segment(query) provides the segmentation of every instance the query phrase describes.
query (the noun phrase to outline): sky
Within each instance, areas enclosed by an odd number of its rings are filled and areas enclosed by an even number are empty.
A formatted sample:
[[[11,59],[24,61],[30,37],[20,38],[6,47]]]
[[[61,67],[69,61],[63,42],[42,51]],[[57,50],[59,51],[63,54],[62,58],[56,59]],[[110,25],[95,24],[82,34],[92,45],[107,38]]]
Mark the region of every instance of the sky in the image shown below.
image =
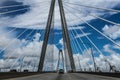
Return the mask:
[[[69,35],[71,43],[71,47],[72,49],[76,67],[79,71],[79,63],[81,63],[82,69],[87,68],[85,69],[92,68],[93,70],[93,63],[91,55],[91,47],[93,50],[93,52],[97,66],[100,66],[102,70],[106,70],[106,72],[109,68],[108,64],[103,59],[107,59],[111,64],[116,66],[119,71],[120,69],[120,47],[116,45],[116,44],[120,45],[120,24],[119,26],[120,20],[120,1],[118,0],[73,0],[64,0],[63,3],[66,19],[68,27],[67,26]],[[1,36],[0,43],[0,68],[15,68],[19,69],[20,68],[20,64],[23,64],[23,68],[27,68],[29,67],[25,65],[29,65],[30,70],[34,70],[33,66],[35,66],[35,71],[38,64],[44,37],[45,30],[49,11],[50,5],[51,0],[1,0],[0,3],[0,38]],[[63,41],[61,23],[59,8],[57,0],[56,0],[54,16],[54,31],[52,28],[51,30],[47,48],[45,60],[45,65],[44,69],[48,69],[52,66],[55,66],[52,68],[56,69],[56,66],[58,58],[58,54],[59,50],[64,48],[63,45]],[[119,12],[108,11],[80,6],[75,4],[85,5],[103,8],[110,9],[118,10]],[[86,22],[91,25],[99,31],[103,33],[105,35],[111,39],[109,39],[105,38],[104,36],[100,34],[85,23]],[[94,16],[102,17],[101,18],[114,22],[119,24],[112,24],[108,22],[106,22]],[[78,58],[79,56],[80,60],[79,62]],[[53,53],[54,54],[49,54],[49,53]],[[53,59],[50,58],[53,56]],[[52,36],[54,33],[54,37]],[[109,41],[112,40],[113,42]],[[12,64],[9,63],[14,63]],[[108,68],[105,67],[107,66]]]

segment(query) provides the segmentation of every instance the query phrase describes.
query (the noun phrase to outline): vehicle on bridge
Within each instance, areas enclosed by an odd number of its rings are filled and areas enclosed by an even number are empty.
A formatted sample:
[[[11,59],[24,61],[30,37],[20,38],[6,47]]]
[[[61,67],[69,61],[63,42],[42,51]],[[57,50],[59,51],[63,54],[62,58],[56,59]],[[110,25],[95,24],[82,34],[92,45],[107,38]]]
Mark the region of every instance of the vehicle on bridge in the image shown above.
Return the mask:
[[[59,74],[64,74],[64,70],[63,69],[59,69]]]
[[[17,70],[16,69],[12,69],[12,70],[9,71],[11,72],[17,72]]]

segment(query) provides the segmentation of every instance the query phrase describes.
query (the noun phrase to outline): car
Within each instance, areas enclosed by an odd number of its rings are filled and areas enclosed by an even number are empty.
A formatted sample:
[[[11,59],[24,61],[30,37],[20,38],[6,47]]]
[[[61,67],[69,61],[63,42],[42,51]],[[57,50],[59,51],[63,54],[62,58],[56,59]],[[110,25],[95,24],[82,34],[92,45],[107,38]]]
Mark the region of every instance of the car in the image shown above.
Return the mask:
[[[62,69],[60,69],[59,72],[59,74],[64,74],[64,70]]]
[[[17,70],[16,69],[12,69],[12,70],[9,71],[11,72],[17,72]]]
[[[30,71],[26,69],[22,72],[28,72]]]

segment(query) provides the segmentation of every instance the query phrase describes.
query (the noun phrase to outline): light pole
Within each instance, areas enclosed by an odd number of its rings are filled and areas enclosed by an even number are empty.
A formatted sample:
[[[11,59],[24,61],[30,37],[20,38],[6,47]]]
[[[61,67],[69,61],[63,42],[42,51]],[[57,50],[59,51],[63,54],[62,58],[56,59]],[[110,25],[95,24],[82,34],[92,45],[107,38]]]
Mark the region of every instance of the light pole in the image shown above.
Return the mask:
[[[83,43],[81,44],[86,44],[91,47],[91,53],[94,65],[95,73],[97,71],[96,68],[95,58],[94,57],[92,45],[89,43]]]
[[[77,56],[79,63],[80,70],[82,71],[82,69],[79,56]]]

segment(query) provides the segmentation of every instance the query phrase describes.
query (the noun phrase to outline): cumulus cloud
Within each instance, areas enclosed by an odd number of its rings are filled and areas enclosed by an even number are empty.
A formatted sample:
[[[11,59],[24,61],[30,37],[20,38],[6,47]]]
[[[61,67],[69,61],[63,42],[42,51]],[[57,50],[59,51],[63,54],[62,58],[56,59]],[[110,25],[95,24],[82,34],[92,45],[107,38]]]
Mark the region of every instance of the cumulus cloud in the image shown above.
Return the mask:
[[[0,68],[15,69],[20,69],[22,64],[22,70],[27,69],[29,69],[31,71],[36,71],[38,67],[39,60],[40,58],[41,52],[43,41],[41,41],[39,40],[41,36],[41,34],[40,33],[36,33],[34,36],[34,39],[31,41],[23,39],[22,40],[14,38],[13,36],[13,38],[8,35],[4,35],[2,36],[1,34],[0,47],[2,51],[4,48],[4,52],[3,59],[0,59]],[[50,71],[52,67],[52,70],[56,70],[56,66],[58,57],[58,53],[59,51],[57,47],[53,44],[54,45],[48,44],[46,54],[44,65],[44,70],[48,70],[48,66],[50,69],[49,69]],[[5,33],[7,32],[2,30],[1,33],[3,32]],[[11,40],[12,44],[9,43]],[[53,66],[50,65],[54,64],[53,65]],[[10,37],[7,37],[8,36]]]
[[[14,41],[14,43],[13,42],[10,42],[14,44],[14,46],[11,45],[11,48],[17,45],[16,43],[19,43],[20,41],[18,39],[14,38],[15,37],[15,35],[11,33],[10,35],[6,28],[0,27],[0,34],[2,34],[2,35],[0,35],[1,38],[1,40],[0,40],[0,49],[4,48],[8,46],[9,47],[8,45],[10,41],[13,40]],[[13,32],[14,33],[14,32]],[[16,45],[15,45],[16,44]]]
[[[117,39],[120,38],[120,27],[116,25],[111,26],[105,25],[103,29],[102,29],[104,33],[108,36],[113,39]]]
[[[119,60],[120,54],[114,51],[112,46],[114,45],[106,44],[105,46],[104,44],[103,50],[107,53],[111,53],[109,55],[105,56],[102,54],[100,54],[100,55],[96,57],[94,55],[96,66],[97,64],[97,68],[98,66],[100,70],[104,72],[108,72],[110,69],[110,67],[108,63],[106,62],[105,61],[106,58],[108,62],[109,61],[112,66],[114,65],[119,72],[120,67],[119,69],[120,63],[119,64],[120,60],[120,58]],[[90,70],[90,69],[94,71],[94,66],[92,58],[90,49],[87,50],[84,50],[83,54],[79,54],[78,52],[78,54],[74,54],[74,59],[76,67],[77,70],[81,70],[81,67],[83,71],[86,70]]]
[[[89,50],[84,50],[81,55],[80,53],[77,54],[72,55],[74,56],[75,65],[77,70],[83,69],[81,70],[85,71],[83,70],[89,70],[91,67],[92,71],[94,68],[92,62],[93,64],[91,53],[91,49],[87,49]],[[81,67],[80,68],[80,66],[81,66]]]
[[[38,67],[39,60],[42,44],[44,42],[40,41],[39,43],[39,38],[37,37],[40,37],[40,34],[37,33],[35,36],[36,36],[34,40],[27,45],[22,47],[23,48],[18,48],[17,46],[14,54],[10,54],[13,53],[13,50],[10,51],[8,49],[8,51],[5,51],[8,52],[9,51],[9,52],[9,54],[7,53],[4,56],[4,57],[8,57],[10,58],[11,55],[11,59],[6,59],[5,60],[1,59],[0,61],[1,65],[0,68],[7,68],[16,69],[20,69],[20,64],[22,63],[18,60],[23,60],[22,62],[23,68],[22,66],[22,70],[27,69],[29,69],[31,71],[37,71],[37,67]],[[118,62],[120,61],[119,56],[120,58],[120,55],[111,49],[111,45],[108,44],[104,46],[103,49],[105,52],[112,53],[108,56],[103,57],[105,56],[102,55],[98,55],[100,56],[96,57],[95,58],[96,65],[100,67],[100,70],[107,71],[109,71],[109,67],[108,62],[107,64],[104,60],[105,57],[108,61],[110,61],[111,65],[115,65],[117,68],[118,70],[120,65]],[[80,70],[80,64],[82,69],[83,70],[87,70],[91,69],[94,70],[94,67],[91,54],[91,49],[87,49],[89,50],[84,50],[82,54],[73,54],[76,67],[77,70]],[[58,58],[58,52],[59,52],[58,48],[54,45],[50,45],[48,44],[45,60],[44,64],[44,68],[45,72],[47,69],[48,71],[51,70],[56,70]],[[11,68],[11,63],[13,63],[12,66]],[[60,42],[62,43],[62,38]],[[16,59],[12,59],[13,57]],[[80,61],[78,60],[80,59]],[[14,63],[14,67],[13,65]],[[54,58],[51,58],[52,57]],[[78,58],[79,56],[79,59]]]
[[[107,56],[106,55],[106,59],[108,59],[108,60],[111,64],[116,66],[117,68],[118,70],[120,65],[119,63],[120,61],[120,58],[119,60],[120,55],[117,51],[113,50],[115,49],[115,47],[112,46],[114,45],[107,44],[105,46],[104,44],[103,50],[108,53],[110,54]],[[117,49],[118,48],[116,48],[116,49]]]

